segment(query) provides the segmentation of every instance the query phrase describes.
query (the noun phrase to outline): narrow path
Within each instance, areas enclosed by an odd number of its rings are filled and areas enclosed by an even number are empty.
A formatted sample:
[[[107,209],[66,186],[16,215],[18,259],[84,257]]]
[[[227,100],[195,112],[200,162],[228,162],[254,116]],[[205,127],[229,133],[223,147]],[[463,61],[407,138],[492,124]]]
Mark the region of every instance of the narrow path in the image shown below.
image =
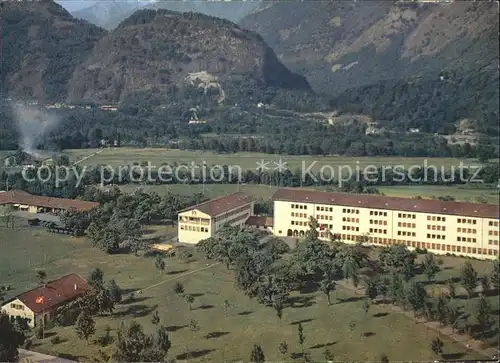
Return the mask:
[[[99,149],[99,150],[91,154],[86,156],[79,160],[73,163],[72,165],[76,165],[94,156],[99,154],[105,150],[103,149]]]
[[[32,363],[36,362],[43,363],[75,363],[77,362],[57,357],[48,355],[33,351],[22,349],[18,349],[19,353],[19,363]]]
[[[145,291],[145,290],[153,288],[163,284],[177,279],[183,277],[202,271],[211,268],[220,264],[221,263],[213,263],[215,264],[211,264],[208,266],[191,271],[185,273],[179,274],[169,279],[161,281],[161,282],[148,286],[138,291]]]
[[[441,327],[439,323],[440,322],[430,321],[420,318],[416,318],[412,311],[406,311],[398,306],[390,304],[379,304],[385,306],[395,312],[400,313],[418,323],[422,323],[428,328],[441,334],[462,345],[469,350],[472,350],[486,357],[496,359],[499,355],[498,349],[492,348],[488,348],[484,349],[481,347],[483,343],[482,341],[476,340],[468,336],[456,333],[449,326]],[[364,289],[356,288],[350,283],[343,280],[337,282],[338,285],[346,289],[361,295],[365,295]]]

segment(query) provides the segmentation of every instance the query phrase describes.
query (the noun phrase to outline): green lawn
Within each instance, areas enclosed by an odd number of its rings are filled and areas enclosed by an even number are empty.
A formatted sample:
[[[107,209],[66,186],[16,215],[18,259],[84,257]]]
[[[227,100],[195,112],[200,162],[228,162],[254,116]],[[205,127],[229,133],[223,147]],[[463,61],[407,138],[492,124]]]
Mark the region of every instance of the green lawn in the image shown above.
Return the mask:
[[[129,184],[130,185],[119,186],[121,190],[128,193],[133,192],[139,188],[146,192],[155,192],[161,195],[165,194],[169,192],[182,195],[191,195],[195,193],[202,193],[208,198],[212,199],[222,195],[233,193],[239,190],[257,198],[261,197],[265,200],[270,199],[279,187],[266,185],[242,184],[205,184],[204,186],[200,184],[146,185],[141,186]],[[457,201],[472,202],[479,202],[486,201],[493,204],[499,204],[498,192],[494,189],[482,189],[463,186],[394,186],[390,187],[378,187],[377,189],[386,196],[407,197],[421,196],[423,198],[430,198],[448,195],[454,197]],[[303,188],[306,189],[323,189],[321,188]]]
[[[228,184],[207,184],[204,186],[200,184],[184,184],[162,185],[145,185],[143,186],[127,184],[119,187],[124,192],[129,193],[133,192],[139,188],[146,192],[155,192],[161,195],[163,195],[169,192],[176,194],[188,196],[197,193],[201,193],[210,199],[216,198],[220,196],[230,194],[239,191],[244,192],[256,198],[262,198],[265,200],[271,199],[273,194],[277,191],[278,188],[274,186],[254,185],[248,184],[244,185]]]
[[[420,196],[423,198],[431,198],[441,196],[452,196],[458,201],[477,203],[481,203],[485,201],[492,204],[500,204],[498,189],[496,187],[492,186],[477,187],[464,185],[440,186],[425,185],[423,186],[416,185],[414,186],[401,186],[377,187],[378,190],[385,195],[399,197],[411,197]]]
[[[112,316],[98,317],[96,336],[103,335],[107,324],[114,330],[122,323],[136,318],[149,332],[153,327],[150,319],[154,310],[158,310],[162,323],[170,328],[172,348],[168,356],[182,358],[187,351],[195,351],[197,358],[193,361],[221,362],[225,361],[248,360],[253,343],[261,343],[267,360],[283,360],[278,351],[278,342],[287,341],[291,353],[301,352],[297,340],[297,324],[302,321],[306,340],[303,348],[311,352],[313,359],[321,359],[325,345],[333,352],[336,360],[376,360],[381,353],[386,353],[390,360],[434,360],[428,344],[437,334],[401,315],[381,306],[373,306],[367,315],[362,311],[362,297],[340,288],[334,297],[349,300],[328,306],[324,295],[318,291],[294,292],[295,306],[285,308],[281,322],[273,310],[249,299],[234,287],[233,273],[221,265],[206,267],[210,262],[199,256],[187,263],[171,258],[167,258],[167,273],[161,275],[155,268],[153,258],[118,255],[111,256],[91,247],[89,241],[34,231],[28,228],[6,229],[2,226],[0,230],[2,245],[0,280],[2,284],[10,284],[16,293],[35,286],[35,266],[29,267],[26,260],[32,258],[43,262],[41,255],[48,254],[48,262],[42,266],[50,279],[72,272],[86,276],[91,269],[98,267],[104,271],[106,279],[114,278],[127,293],[143,289],[136,301],[120,305]],[[62,342],[53,346],[49,338],[35,344],[34,349],[47,353],[62,354],[87,361],[100,349],[95,343],[88,345],[78,339],[72,327],[52,329],[51,333],[60,335]],[[456,354],[465,359],[478,359],[477,354],[467,352],[465,348],[443,337],[445,353]],[[173,293],[172,288],[177,281],[183,283],[187,293],[195,295],[193,310]],[[197,319],[201,330],[193,334],[186,326],[191,319]],[[227,299],[230,303],[229,316],[225,317],[223,303]],[[152,234],[169,234],[167,229],[156,227]],[[18,264],[18,268],[4,270],[8,261],[10,266]],[[351,322],[357,323],[352,331],[349,327]],[[488,266],[487,262],[476,262]],[[111,350],[111,346],[101,349]],[[462,261],[449,257],[454,261]]]
[[[190,164],[191,162],[200,163],[205,161],[209,167],[213,164],[218,165],[239,166],[243,170],[256,170],[258,162],[262,160],[269,162],[269,167],[275,167],[274,161],[282,160],[287,163],[286,167],[291,170],[301,169],[304,164],[306,170],[312,163],[317,162],[312,170],[319,171],[322,166],[327,165],[332,166],[336,172],[340,166],[350,166],[355,173],[357,166],[362,170],[365,166],[372,165],[376,167],[400,165],[406,167],[413,165],[423,165],[426,159],[429,166],[443,167],[447,170],[452,166],[459,166],[461,161],[466,165],[477,165],[477,161],[470,159],[442,158],[415,158],[393,157],[365,157],[321,156],[294,156],[276,155],[261,153],[251,153],[217,154],[212,152],[192,151],[185,151],[176,149],[154,148],[124,148],[111,148],[105,149],[100,153],[85,160],[81,165],[96,165],[101,164],[113,166],[126,165],[148,161],[153,165],[158,167],[165,163],[181,162]],[[72,158],[79,159],[94,153],[98,149],[87,149],[83,150],[65,150]]]

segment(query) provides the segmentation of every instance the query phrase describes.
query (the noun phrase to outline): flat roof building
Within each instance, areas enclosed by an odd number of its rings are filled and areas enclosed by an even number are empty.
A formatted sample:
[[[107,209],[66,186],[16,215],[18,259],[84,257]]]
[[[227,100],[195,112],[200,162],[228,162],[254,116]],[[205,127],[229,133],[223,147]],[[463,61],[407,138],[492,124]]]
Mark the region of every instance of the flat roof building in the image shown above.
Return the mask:
[[[243,227],[246,221],[253,213],[254,202],[252,198],[241,192],[225,196],[192,206],[181,211],[178,216],[178,242],[185,243],[195,244],[202,240],[214,236],[217,231],[223,226],[227,224],[236,227]]]
[[[441,254],[447,253],[482,258],[497,258],[499,251],[499,219],[500,213],[498,205],[466,203],[458,202],[422,199],[399,198],[365,194],[338,193],[292,189],[279,189],[274,196],[274,219],[273,234],[277,236],[303,237],[309,228],[309,220],[311,216],[318,221],[320,238],[326,240],[333,238],[349,243],[354,243],[363,240],[370,244],[382,246],[403,244],[411,248],[424,248],[434,253]]]

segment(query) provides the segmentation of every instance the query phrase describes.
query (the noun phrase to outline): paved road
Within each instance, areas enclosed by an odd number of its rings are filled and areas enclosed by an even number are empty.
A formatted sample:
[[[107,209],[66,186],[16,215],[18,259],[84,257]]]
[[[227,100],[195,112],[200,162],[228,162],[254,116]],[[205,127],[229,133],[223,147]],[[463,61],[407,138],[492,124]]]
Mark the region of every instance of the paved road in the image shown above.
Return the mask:
[[[29,363],[33,362],[42,363],[75,363],[77,362],[57,357],[51,356],[36,352],[22,349],[19,349],[19,363]]]

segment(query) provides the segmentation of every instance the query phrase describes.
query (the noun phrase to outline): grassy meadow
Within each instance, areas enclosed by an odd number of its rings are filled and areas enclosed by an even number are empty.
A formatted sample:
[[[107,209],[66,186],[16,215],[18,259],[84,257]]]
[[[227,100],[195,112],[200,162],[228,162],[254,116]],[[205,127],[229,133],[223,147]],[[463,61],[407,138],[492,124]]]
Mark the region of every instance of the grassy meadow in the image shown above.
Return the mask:
[[[425,161],[429,166],[434,165],[439,169],[443,166],[447,171],[452,166],[459,167],[461,162],[465,165],[478,165],[477,161],[473,159],[439,158],[372,157],[314,156],[297,156],[277,155],[261,153],[249,153],[219,154],[207,151],[187,151],[175,149],[157,148],[133,148],[122,147],[104,149],[99,153],[83,161],[80,165],[96,165],[101,164],[115,166],[131,165],[135,162],[140,163],[147,160],[153,165],[158,167],[165,163],[200,163],[205,161],[207,165],[218,165],[239,166],[243,170],[256,170],[258,162],[262,160],[269,162],[269,167],[275,167],[274,162],[281,160],[287,163],[286,167],[290,170],[301,169],[304,162],[305,168],[316,162],[311,170],[318,171],[325,165],[333,166],[334,170],[342,166],[350,166],[354,172],[357,166],[362,170],[367,166],[372,165],[376,167],[400,165],[406,167],[413,165],[424,165]],[[71,160],[76,161],[96,153],[100,149],[84,149],[80,150],[64,150],[69,155]]]
[[[382,352],[387,354],[390,360],[435,360],[428,346],[437,333],[386,306],[373,305],[367,314],[362,310],[363,297],[341,287],[333,294],[334,305],[328,307],[325,295],[314,286],[305,291],[297,291],[292,294],[293,306],[285,308],[282,319],[278,319],[273,309],[259,304],[235,289],[232,272],[196,254],[189,262],[182,262],[174,257],[166,258],[166,271],[161,275],[154,265],[154,258],[129,255],[108,255],[95,248],[84,238],[76,238],[50,234],[44,231],[18,225],[14,230],[0,226],[0,246],[3,252],[0,258],[0,282],[13,288],[11,294],[17,294],[36,285],[35,270],[45,269],[49,280],[71,272],[87,276],[92,269],[98,267],[104,271],[106,281],[114,278],[125,292],[125,300],[131,292],[143,290],[133,301],[123,301],[112,315],[96,317],[96,334],[93,339],[104,335],[106,326],[110,326],[113,337],[120,323],[135,320],[143,324],[147,331],[152,331],[151,315],[157,309],[162,323],[169,328],[172,346],[168,357],[184,361],[189,351],[195,362],[233,362],[239,360],[248,360],[253,343],[262,344],[267,361],[288,360],[301,351],[297,337],[298,322],[303,323],[305,339],[304,350],[310,352],[313,359],[322,361],[324,348],[328,348],[338,361],[356,360],[369,361],[377,360]],[[32,349],[45,353],[86,361],[97,355],[98,349],[111,352],[113,344],[102,348],[95,342],[89,344],[77,338],[73,327],[51,329],[48,338],[36,340]],[[442,335],[445,357],[460,359],[478,359],[483,357]],[[443,271],[437,276],[437,280],[457,276],[464,260],[452,257],[444,257]],[[186,292],[196,297],[191,310],[185,300],[174,295],[173,286],[178,281],[184,285]],[[155,226],[148,231],[146,238],[162,238],[171,234],[172,230],[162,226]],[[490,262],[473,261],[480,274],[489,272]],[[277,349],[280,341],[286,341],[289,347],[289,355],[283,358]],[[187,327],[192,318],[198,321],[201,330],[194,333]],[[61,343],[53,344],[49,341],[55,334],[61,338]],[[228,300],[230,304],[226,317],[223,300]]]
[[[169,192],[181,195],[191,195],[195,193],[201,193],[210,199],[236,192],[241,191],[256,198],[261,198],[265,200],[271,199],[273,194],[278,190],[278,187],[270,185],[240,184],[204,184],[206,185],[196,184],[148,185],[127,184],[119,187],[123,192],[130,193],[135,191],[139,188],[146,192],[154,192],[163,195]],[[457,201],[470,202],[481,202],[485,201],[492,204],[499,204],[499,198],[498,191],[493,188],[475,188],[457,185],[451,186],[442,186],[420,185],[418,186],[404,186],[376,187],[380,192],[387,196],[401,197],[405,197],[409,198],[417,196],[430,199],[440,196],[453,196]],[[324,189],[311,187],[302,189]]]

